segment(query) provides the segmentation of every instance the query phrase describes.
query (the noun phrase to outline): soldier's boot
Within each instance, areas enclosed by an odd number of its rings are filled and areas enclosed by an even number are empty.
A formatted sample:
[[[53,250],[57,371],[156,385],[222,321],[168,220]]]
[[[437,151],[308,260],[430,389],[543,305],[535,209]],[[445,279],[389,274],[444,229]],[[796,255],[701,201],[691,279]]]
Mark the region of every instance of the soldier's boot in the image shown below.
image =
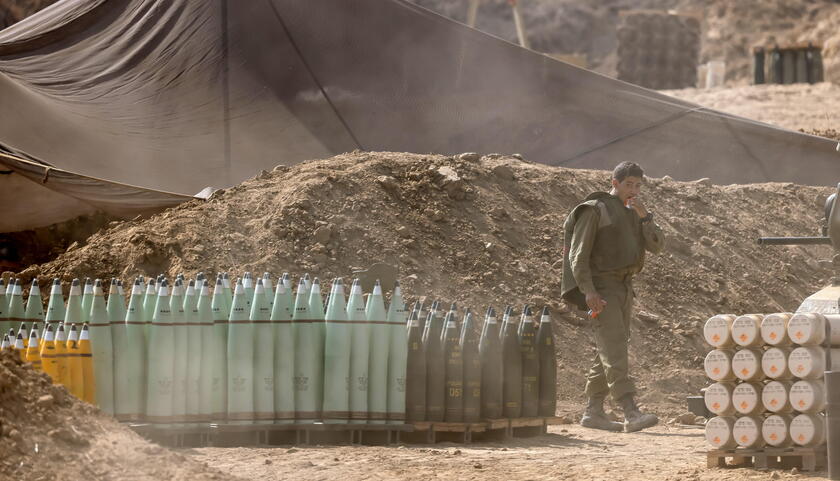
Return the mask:
[[[653,426],[658,423],[658,416],[648,413],[642,413],[637,406],[632,394],[628,394],[619,399],[625,418],[623,427],[625,432],[629,433],[639,431]]]
[[[618,432],[622,431],[624,427],[622,423],[613,421],[609,418],[604,410],[603,404],[606,397],[591,397],[589,401],[579,425],[589,428]]]

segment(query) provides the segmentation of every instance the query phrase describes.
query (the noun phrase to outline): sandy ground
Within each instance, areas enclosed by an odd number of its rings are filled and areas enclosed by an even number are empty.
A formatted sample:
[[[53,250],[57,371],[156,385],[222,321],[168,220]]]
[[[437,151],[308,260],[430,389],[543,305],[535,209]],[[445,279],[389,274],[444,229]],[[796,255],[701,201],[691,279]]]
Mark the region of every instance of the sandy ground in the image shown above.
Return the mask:
[[[667,90],[662,93],[702,105],[709,108],[772,124],[793,130],[819,130],[836,129],[840,121],[840,86],[830,83],[778,85],[758,85],[728,88]]]
[[[182,451],[189,457],[230,475],[244,479],[279,480],[285,479],[326,480],[404,479],[417,480],[437,479],[538,480],[609,480],[640,481],[669,480],[704,480],[708,481],[786,479],[809,480],[823,479],[824,473],[791,474],[790,470],[771,472],[742,468],[706,469],[705,444],[702,428],[697,426],[660,426],[645,432],[629,434],[594,431],[575,425],[551,426],[547,435],[532,438],[518,439],[508,443],[478,443],[467,445],[440,443],[433,445],[403,445],[396,447],[354,446],[275,447],[253,448],[205,448]]]

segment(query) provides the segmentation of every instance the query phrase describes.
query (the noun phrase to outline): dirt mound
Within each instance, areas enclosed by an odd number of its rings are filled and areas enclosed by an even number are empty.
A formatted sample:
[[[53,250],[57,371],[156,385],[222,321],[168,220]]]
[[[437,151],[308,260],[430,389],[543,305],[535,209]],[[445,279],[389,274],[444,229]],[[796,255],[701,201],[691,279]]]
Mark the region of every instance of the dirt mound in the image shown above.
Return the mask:
[[[98,233],[50,263],[31,267],[21,274],[25,280],[38,275],[43,285],[52,277],[131,277],[138,274],[232,271],[312,273],[323,278],[350,277],[353,271],[382,261],[399,267],[401,281],[409,295],[435,297],[480,309],[489,304],[548,304],[554,312],[559,350],[558,392],[561,400],[580,400],[584,372],[591,354],[590,335],[586,320],[559,303],[561,267],[562,223],[569,210],[589,192],[608,189],[608,172],[554,168],[500,155],[450,157],[396,153],[355,152],[262,173],[236,187],[215,193],[209,201],[192,201],[145,220],[122,222]],[[682,395],[703,387],[701,323],[712,314],[791,310],[829,279],[831,250],[824,247],[757,247],[754,239],[761,235],[815,235],[828,188],[775,184],[716,187],[705,181],[678,182],[668,179],[650,179],[643,195],[669,239],[665,255],[651,256],[645,272],[636,283],[639,314],[633,328],[635,369],[648,402],[663,403],[663,411],[680,411]]]
[[[132,479],[151,480],[167,479],[188,480],[231,479],[231,477],[180,455],[147,442],[94,407],[71,396],[63,386],[52,385],[46,375],[21,362],[16,353],[7,350],[0,352],[0,480],[58,479],[72,481]]]

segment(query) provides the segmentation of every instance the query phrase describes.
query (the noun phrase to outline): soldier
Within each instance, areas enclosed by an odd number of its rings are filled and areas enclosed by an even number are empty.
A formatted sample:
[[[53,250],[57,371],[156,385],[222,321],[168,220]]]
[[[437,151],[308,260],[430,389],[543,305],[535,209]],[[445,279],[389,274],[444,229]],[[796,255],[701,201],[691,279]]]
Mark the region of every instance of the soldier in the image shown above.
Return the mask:
[[[643,269],[645,250],[655,253],[661,252],[664,245],[663,234],[639,197],[644,175],[641,167],[636,163],[624,161],[613,170],[611,193],[597,192],[590,195],[570,213],[564,225],[564,266],[562,284],[562,297],[569,303],[589,312],[597,348],[597,354],[587,376],[585,392],[588,397],[588,404],[580,425],[603,430],[633,432],[653,426],[659,421],[655,415],[641,413],[634,400],[635,388],[629,374],[628,357],[628,343],[634,293],[632,287],[632,277]],[[607,394],[611,394],[623,410],[625,418],[623,425],[606,417],[603,404]]]

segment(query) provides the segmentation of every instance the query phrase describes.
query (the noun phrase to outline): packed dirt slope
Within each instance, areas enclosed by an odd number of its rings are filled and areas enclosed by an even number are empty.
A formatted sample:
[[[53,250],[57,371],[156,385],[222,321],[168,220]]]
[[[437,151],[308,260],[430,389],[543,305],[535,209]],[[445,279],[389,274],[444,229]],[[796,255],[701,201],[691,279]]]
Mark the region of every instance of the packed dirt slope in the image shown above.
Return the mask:
[[[233,188],[215,193],[208,202],[195,200],[148,219],[115,223],[47,264],[31,267],[21,273],[25,281],[37,275],[43,284],[53,277],[103,277],[185,273],[230,271],[311,273],[322,278],[351,277],[351,270],[383,262],[399,267],[401,282],[410,297],[438,298],[482,310],[488,305],[550,305],[554,314],[559,360],[558,390],[561,400],[578,402],[591,352],[590,335],[586,319],[560,304],[562,224],[567,212],[589,192],[608,189],[609,172],[548,167],[497,154],[454,157],[397,153],[356,152],[265,172]],[[824,202],[831,189],[781,184],[714,186],[705,181],[677,182],[667,179],[649,179],[643,197],[667,235],[666,253],[649,257],[647,268],[636,284],[639,312],[633,327],[633,361],[644,400],[667,414],[684,410],[684,395],[703,388],[701,323],[712,314],[794,310],[803,298],[823,285],[831,273],[831,252],[825,247],[757,247],[754,239],[761,235],[816,235]]]
[[[702,43],[700,61],[723,60],[727,63],[727,80],[738,85],[751,83],[751,48],[757,45],[789,44],[796,42],[823,42],[827,80],[840,81],[840,5],[829,0],[596,0],[583,2],[576,0],[530,0],[518,2],[531,47],[541,52],[585,55],[591,68],[615,77],[617,40],[616,31],[622,11],[641,9],[670,10],[696,15],[702,19]],[[506,0],[486,0],[481,2],[475,27],[515,43],[517,38],[510,6]],[[442,0],[410,0],[461,22],[466,21],[467,3]]]
[[[831,132],[840,122],[840,85],[824,82],[819,84],[767,85],[749,85],[725,88],[667,90],[662,93],[717,110],[772,124],[792,130],[801,130],[818,135],[834,138]]]
[[[233,478],[201,462],[162,448],[146,441],[94,407],[73,397],[63,386],[52,385],[47,375],[32,369],[30,365],[22,363],[16,353],[3,350],[0,354],[0,481],[51,480],[74,481],[109,480],[224,480]]]

